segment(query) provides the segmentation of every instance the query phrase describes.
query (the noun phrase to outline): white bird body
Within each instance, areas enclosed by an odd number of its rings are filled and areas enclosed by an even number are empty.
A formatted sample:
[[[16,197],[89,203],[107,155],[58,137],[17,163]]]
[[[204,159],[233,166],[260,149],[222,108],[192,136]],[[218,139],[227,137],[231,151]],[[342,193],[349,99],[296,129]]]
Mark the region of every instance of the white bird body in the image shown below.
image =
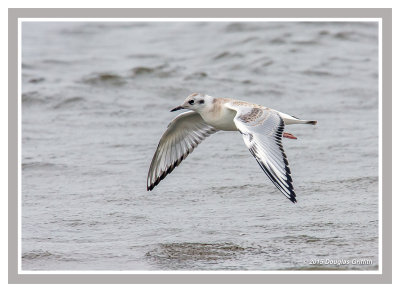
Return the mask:
[[[198,110],[198,112],[204,120],[205,122],[219,130],[228,131],[239,131],[234,121],[234,119],[237,113],[235,106],[238,106],[252,108],[261,108],[259,109],[275,112],[285,121],[285,125],[295,124],[299,124],[310,123],[306,120],[301,120],[289,115],[266,107],[259,105],[250,103],[243,101],[236,100],[228,98],[213,98],[212,106],[206,106],[202,109]],[[205,96],[206,98],[211,96]]]
[[[206,123],[210,125],[219,130],[228,131],[238,131],[238,130],[234,121],[234,117],[236,116],[236,112],[227,106],[229,100],[225,98],[214,99],[217,101],[213,103],[213,107],[206,107],[205,110],[200,110],[199,113]]]
[[[293,202],[297,202],[293,187],[288,162],[281,143],[281,136],[296,139],[292,134],[283,133],[284,126],[291,124],[316,124],[316,121],[302,120],[266,107],[242,101],[226,98],[217,98],[207,95],[195,93],[187,97],[182,105],[171,110],[188,109],[192,111],[180,114],[169,124],[167,130],[162,137],[155,153],[149,170],[147,182],[147,189],[152,190],[160,181],[186,158],[201,141],[211,134],[220,130],[227,131],[238,131],[242,134],[245,144],[260,166],[278,189]]]

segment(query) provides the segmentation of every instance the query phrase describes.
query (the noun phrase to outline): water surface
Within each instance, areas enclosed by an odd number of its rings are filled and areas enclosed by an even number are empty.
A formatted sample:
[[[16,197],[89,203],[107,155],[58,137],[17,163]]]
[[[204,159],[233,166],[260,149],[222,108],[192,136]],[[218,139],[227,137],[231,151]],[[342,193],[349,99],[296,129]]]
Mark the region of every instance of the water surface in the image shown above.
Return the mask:
[[[44,22],[23,22],[22,30],[22,270],[312,270],[317,269],[378,270],[378,24],[371,22]],[[296,125],[286,128],[299,139],[283,141],[290,165],[298,202],[294,205],[276,189],[247,150],[239,133],[219,132],[206,140],[177,168],[151,192],[146,191],[147,171],[160,137],[176,114],[168,111],[194,91],[221,97],[231,97],[264,105],[301,118],[318,120],[318,126]],[[352,261],[358,259],[369,260],[368,264],[337,264],[339,260]],[[326,260],[337,261],[332,264],[318,263]]]

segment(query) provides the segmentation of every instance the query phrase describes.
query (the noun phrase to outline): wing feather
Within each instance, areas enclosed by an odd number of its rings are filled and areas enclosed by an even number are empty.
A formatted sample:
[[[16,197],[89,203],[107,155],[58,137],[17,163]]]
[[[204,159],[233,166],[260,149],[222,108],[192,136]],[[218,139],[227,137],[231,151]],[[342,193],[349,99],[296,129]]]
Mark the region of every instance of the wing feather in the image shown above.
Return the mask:
[[[254,157],[261,168],[277,188],[290,200],[294,203],[296,202],[296,195],[293,187],[291,173],[286,155],[282,145],[282,137],[285,124],[283,120],[278,113],[267,108],[259,106],[255,107],[250,105],[236,105],[232,103],[227,106],[237,112],[234,121],[236,126],[242,134],[244,141],[250,152]]]
[[[152,160],[149,170],[147,180],[147,190],[152,190],[157,185],[195,149],[205,138],[214,133],[218,131],[217,130],[205,122],[198,113],[191,111],[179,115],[169,124],[167,129],[161,138]]]

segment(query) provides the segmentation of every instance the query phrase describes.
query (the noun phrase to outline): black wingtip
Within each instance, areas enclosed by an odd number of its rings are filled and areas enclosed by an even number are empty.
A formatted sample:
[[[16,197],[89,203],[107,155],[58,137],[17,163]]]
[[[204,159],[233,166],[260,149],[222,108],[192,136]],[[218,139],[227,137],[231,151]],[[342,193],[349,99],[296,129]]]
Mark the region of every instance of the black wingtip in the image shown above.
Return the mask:
[[[296,193],[294,191],[293,186],[290,182],[290,187],[288,196],[287,197],[291,202],[295,204],[296,203],[297,203],[296,197]],[[291,178],[289,175],[290,179],[291,181]]]

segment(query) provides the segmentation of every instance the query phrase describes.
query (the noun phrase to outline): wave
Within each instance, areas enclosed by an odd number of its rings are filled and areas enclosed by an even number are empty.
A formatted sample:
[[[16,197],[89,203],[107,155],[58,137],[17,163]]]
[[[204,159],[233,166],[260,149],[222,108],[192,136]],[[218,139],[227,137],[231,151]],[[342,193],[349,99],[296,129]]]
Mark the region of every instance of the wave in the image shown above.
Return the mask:
[[[195,72],[191,74],[190,74],[186,76],[185,76],[184,80],[196,80],[205,78],[209,75],[207,73],[203,72]]]
[[[165,78],[174,76],[179,69],[178,67],[172,68],[168,68],[170,67],[166,64],[162,64],[164,65],[154,66],[156,67],[141,66],[135,67],[131,69],[131,77],[136,78],[144,76],[149,76],[149,75],[160,78]]]
[[[27,106],[38,105],[45,104],[48,102],[49,98],[45,96],[44,96],[37,91],[32,91],[28,92],[22,93],[21,99],[22,105]]]
[[[326,77],[337,77],[336,75],[332,73],[327,71],[311,69],[308,69],[301,72],[301,73],[308,76]]]
[[[45,250],[39,249],[40,250],[35,250],[27,251],[22,253],[21,258],[23,260],[47,260],[66,261],[76,261],[78,260],[67,256],[60,253],[56,253]]]
[[[117,74],[104,72],[106,73],[94,73],[82,79],[82,82],[89,85],[104,85],[108,86],[110,85],[114,86],[118,86],[122,85],[126,83],[125,79],[121,76]]]
[[[227,242],[223,243],[197,243],[185,242],[183,243],[176,243],[160,244],[154,249],[146,253],[146,256],[155,260],[162,261],[200,261],[198,260],[207,261],[224,260],[235,257],[239,253],[245,252],[245,248],[232,243]]]
[[[228,51],[225,51],[213,57],[213,60],[227,59],[238,58],[242,58],[243,56],[242,54],[238,53],[232,53]]]
[[[41,77],[36,77],[38,78],[32,78],[28,80],[29,83],[33,83],[37,84],[35,83],[40,83],[45,81],[45,78]]]
[[[34,251],[26,252],[22,253],[21,259],[29,259],[31,260],[34,259],[51,258],[58,257],[58,256],[48,251],[40,250],[32,250]]]
[[[21,165],[21,169],[24,170],[48,170],[63,169],[67,167],[65,165],[49,163],[47,162],[23,162]]]
[[[67,98],[64,100],[55,105],[53,108],[56,109],[70,108],[76,106],[74,105],[80,104],[86,101],[84,98],[80,97],[73,97],[71,98]]]

